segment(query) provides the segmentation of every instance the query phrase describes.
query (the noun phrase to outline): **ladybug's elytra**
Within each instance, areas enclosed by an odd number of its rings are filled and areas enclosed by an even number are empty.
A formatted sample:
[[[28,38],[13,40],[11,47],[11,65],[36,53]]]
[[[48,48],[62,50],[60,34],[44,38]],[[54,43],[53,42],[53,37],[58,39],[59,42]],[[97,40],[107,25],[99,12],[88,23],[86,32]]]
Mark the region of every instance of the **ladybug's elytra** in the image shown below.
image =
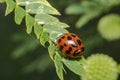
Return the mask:
[[[75,58],[80,58],[83,53],[84,49],[84,46],[81,40],[76,34],[72,33],[66,33],[62,35],[57,39],[56,43],[57,45],[57,46],[60,50],[66,57]]]

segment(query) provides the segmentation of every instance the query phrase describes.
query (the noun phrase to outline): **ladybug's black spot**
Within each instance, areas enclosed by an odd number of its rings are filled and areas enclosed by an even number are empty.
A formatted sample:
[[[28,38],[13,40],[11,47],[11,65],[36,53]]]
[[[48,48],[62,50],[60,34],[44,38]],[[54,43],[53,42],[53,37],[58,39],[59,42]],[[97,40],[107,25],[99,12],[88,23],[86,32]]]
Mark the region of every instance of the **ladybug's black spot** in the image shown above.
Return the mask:
[[[76,50],[73,55],[74,56],[76,56],[80,54],[80,50]]]
[[[84,51],[84,47],[80,48],[83,50],[81,51]]]
[[[58,42],[59,44],[61,41],[61,39],[59,39]]]
[[[70,51],[68,50],[65,51],[66,54],[70,54]]]
[[[63,46],[60,46],[59,49],[62,50],[63,48]]]
[[[69,35],[67,38],[68,40],[72,40],[72,39]]]
[[[65,41],[64,46],[67,46],[69,44],[66,42]]]
[[[75,38],[76,36],[73,34],[70,35]]]
[[[72,47],[69,47],[69,51],[72,51]]]
[[[63,39],[66,37],[64,36],[60,37]]]
[[[81,41],[79,40],[77,40],[78,44],[81,45]]]

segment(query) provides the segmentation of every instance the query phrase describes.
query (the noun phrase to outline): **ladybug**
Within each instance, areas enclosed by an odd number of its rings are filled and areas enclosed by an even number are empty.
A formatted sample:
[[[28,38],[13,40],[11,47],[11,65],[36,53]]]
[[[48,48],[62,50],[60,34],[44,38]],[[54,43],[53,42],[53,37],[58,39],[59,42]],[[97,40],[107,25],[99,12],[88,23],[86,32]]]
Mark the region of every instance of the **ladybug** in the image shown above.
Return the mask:
[[[56,43],[57,46],[60,50],[66,57],[73,58],[80,58],[83,53],[84,49],[84,46],[81,40],[76,34],[72,33],[66,33],[64,34],[63,34],[57,38]]]

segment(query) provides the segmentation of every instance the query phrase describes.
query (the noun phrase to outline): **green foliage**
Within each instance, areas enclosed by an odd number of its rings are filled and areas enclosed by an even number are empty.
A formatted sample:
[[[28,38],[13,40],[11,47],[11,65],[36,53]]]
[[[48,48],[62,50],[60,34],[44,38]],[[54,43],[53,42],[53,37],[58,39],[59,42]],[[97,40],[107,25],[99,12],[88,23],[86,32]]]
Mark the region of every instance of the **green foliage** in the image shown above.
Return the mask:
[[[60,34],[66,33],[68,32],[65,28],[70,27],[66,23],[60,22],[56,17],[52,16],[53,15],[60,15],[60,14],[55,8],[50,5],[48,1],[44,0],[16,0],[16,2],[15,2],[12,0],[6,0],[7,5],[6,14],[6,15],[13,11],[15,8],[15,21],[17,24],[21,24],[22,20],[23,21],[24,16],[25,17],[26,27],[26,31],[29,35],[32,31],[32,27],[34,28],[34,32],[37,37],[40,41],[41,45],[45,46],[45,43],[48,42],[49,42],[48,53],[49,51],[50,58],[54,61],[56,69],[57,74],[61,80],[64,80],[63,75],[63,63],[74,72],[78,74],[82,75],[83,71],[82,67],[76,62],[80,62],[78,61],[75,62],[73,66],[67,64],[69,64],[74,63],[71,61],[63,59],[65,60],[62,63],[62,57],[57,53],[56,48],[54,43],[59,33]],[[37,45],[31,39],[26,41],[25,42],[15,50],[12,55],[15,58],[19,58],[26,54],[24,53],[35,49],[37,47],[32,47]],[[46,61],[43,57],[39,59],[42,61],[40,61],[44,67],[44,69],[40,64],[39,66],[38,60],[37,60],[26,67],[25,69],[27,69],[27,72],[30,72],[34,70],[39,68],[43,71],[45,69],[45,65],[47,68],[49,62],[48,60]],[[80,70],[78,71],[76,70],[75,65],[78,65],[77,68],[78,66]],[[29,15],[31,14],[36,14],[33,16]],[[23,7],[20,6],[25,6],[25,10]],[[42,63],[45,61],[47,63]],[[72,68],[69,67],[71,66]]]
[[[83,75],[81,79],[84,80],[117,80],[118,76],[117,64],[116,61],[112,60],[114,59],[104,54],[101,54],[97,53],[99,54],[95,54],[93,55],[88,57],[85,65],[84,66],[85,71],[85,75]]]
[[[46,14],[41,13],[43,14],[38,14],[35,16],[35,20],[40,24],[52,24],[50,25],[54,24],[58,24],[56,23],[60,21],[56,18],[50,15]]]
[[[39,37],[41,34],[43,29],[41,25],[35,24],[34,27],[34,32],[37,38],[38,40],[39,38]]]
[[[6,10],[5,15],[7,15],[12,12],[15,8],[16,5],[14,1],[12,0],[5,0],[7,5],[7,9]]]
[[[51,6],[47,0],[16,0],[17,4],[22,6],[26,6],[26,11],[32,14],[39,14],[44,13],[51,14],[60,15],[60,14],[55,8]]]
[[[42,1],[39,0],[34,3],[30,2],[31,3],[27,3],[26,10],[28,12],[34,14],[43,14],[41,13],[53,14],[60,15],[58,11],[55,9],[49,4],[48,3],[46,0],[40,0]],[[32,1],[32,0],[28,0],[31,1]],[[33,1],[33,2],[34,2],[35,1]]]
[[[6,0],[7,7],[5,15],[7,15],[13,11],[14,9],[15,11],[15,22],[20,25],[24,18],[25,17],[26,28],[26,32],[29,34],[32,33],[32,29],[33,30],[35,35],[39,41],[41,45],[48,48],[48,50],[50,58],[52,59],[54,63],[56,68],[56,72],[60,80],[64,80],[63,71],[65,71],[64,66],[66,66],[69,70],[73,72],[79,76],[87,75],[85,72],[84,66],[86,65],[86,62],[83,56],[79,59],[77,60],[76,58],[75,60],[71,59],[67,59],[62,56],[59,54],[57,49],[56,48],[55,41],[59,34],[67,33],[68,31],[64,28],[68,28],[70,26],[65,23],[62,22],[57,18],[53,15],[60,15],[60,13],[46,0],[16,0],[16,2],[13,0]],[[107,11],[114,6],[118,5],[120,2],[117,0],[112,1],[108,0],[84,0],[77,4],[72,4],[71,6],[66,9],[66,13],[71,14],[82,14],[82,16],[81,16],[76,24],[77,27],[81,27],[87,23],[87,22],[103,13],[103,12]],[[41,55],[43,56],[38,56],[38,59],[34,60],[36,61],[33,61],[27,66],[22,71],[31,72],[35,70],[39,70],[41,72],[45,71],[46,68],[50,66],[51,63],[47,55]],[[38,46],[35,41],[36,40],[31,39],[27,39],[29,40],[26,40],[13,52],[12,57],[15,58],[19,58],[23,56],[28,52],[32,51],[38,47]],[[90,51],[95,47],[99,45],[103,40],[96,34],[93,35],[89,37],[85,35],[85,46],[87,47],[88,51]],[[101,19],[99,23],[98,28],[101,26],[101,25],[107,27],[104,25],[110,26],[113,30],[113,26],[117,25],[117,28],[115,33],[113,37],[108,39],[110,40],[114,40],[118,39],[120,30],[118,27],[119,20],[115,18],[112,17],[112,21],[114,19],[115,22],[113,23],[112,24],[110,20],[107,22],[111,23],[110,25],[102,23],[101,22],[105,20],[106,21],[108,20]],[[87,35],[91,32],[89,31],[91,30],[92,33],[94,31],[90,29],[90,30],[86,31],[89,32]],[[107,34],[103,32],[108,32],[103,30],[102,31],[104,31],[99,33],[104,33],[104,34],[109,35]],[[48,47],[46,45],[47,41],[49,43]],[[0,2],[4,2],[4,0],[0,0]],[[99,29],[97,30],[101,31],[101,29]],[[43,54],[44,54],[44,52],[40,52]],[[108,3],[109,1],[109,5]]]
[[[29,35],[32,31],[32,27],[34,26],[34,22],[35,22],[33,17],[28,14],[26,14],[26,24],[27,30],[26,31]]]
[[[73,4],[71,5],[66,8],[66,13],[69,14],[76,14],[74,15],[78,14],[82,14],[82,15],[78,20],[76,24],[77,28],[83,27],[85,24],[94,18],[97,17],[104,12],[108,11],[108,10],[114,6],[116,6],[120,4],[120,0],[98,0],[100,1],[96,0],[84,0],[79,3],[75,4]]]
[[[101,18],[98,25],[98,31],[100,32],[101,36],[109,41],[120,39],[120,15],[114,14],[110,14],[108,15],[107,15]]]
[[[45,25],[44,28],[50,35],[49,35],[51,40],[54,42],[55,42],[55,41],[58,36],[58,34],[65,33],[69,32],[67,30],[60,27],[59,26],[51,25],[47,24],[49,25]]]
[[[15,11],[15,21],[18,25],[21,24],[22,21],[25,16],[25,10],[22,8],[18,6],[16,6]]]

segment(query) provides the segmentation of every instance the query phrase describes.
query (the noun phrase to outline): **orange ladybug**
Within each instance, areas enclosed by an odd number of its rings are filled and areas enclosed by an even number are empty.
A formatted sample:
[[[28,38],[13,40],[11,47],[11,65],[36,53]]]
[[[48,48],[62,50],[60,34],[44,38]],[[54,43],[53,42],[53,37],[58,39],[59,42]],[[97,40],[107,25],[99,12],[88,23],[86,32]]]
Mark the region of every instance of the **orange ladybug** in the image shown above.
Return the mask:
[[[60,50],[66,57],[75,58],[80,58],[83,53],[84,49],[84,46],[81,40],[76,34],[72,33],[66,33],[62,35],[57,38],[56,43],[57,46]]]

